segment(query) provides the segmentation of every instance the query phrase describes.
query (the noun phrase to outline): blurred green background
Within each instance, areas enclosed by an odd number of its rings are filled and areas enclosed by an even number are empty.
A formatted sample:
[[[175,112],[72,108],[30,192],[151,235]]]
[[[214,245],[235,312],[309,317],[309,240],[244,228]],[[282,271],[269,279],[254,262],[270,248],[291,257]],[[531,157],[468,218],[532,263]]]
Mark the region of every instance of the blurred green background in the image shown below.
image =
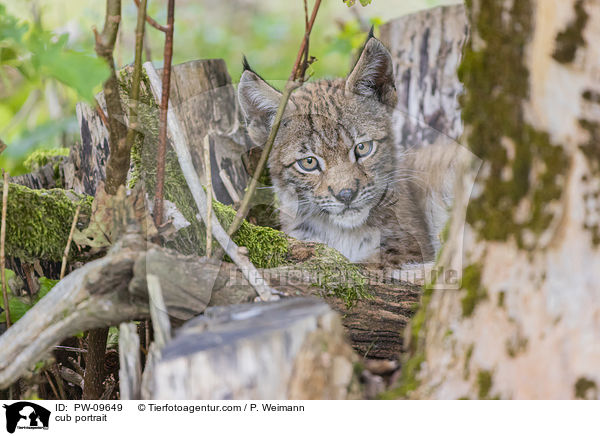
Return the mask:
[[[0,138],[9,146],[0,156],[0,167],[15,175],[27,172],[23,163],[26,156],[34,149],[68,147],[79,138],[74,106],[78,100],[92,100],[107,72],[106,67],[95,57],[92,26],[101,31],[104,22],[105,2],[101,0],[0,0]],[[304,30],[303,0],[177,0],[175,14],[174,63],[201,58],[224,58],[235,83],[241,74],[241,58],[244,53],[255,70],[269,80],[286,80],[294,60]],[[311,38],[310,52],[317,60],[308,71],[315,77],[343,76],[347,72],[355,51],[362,43],[369,27],[421,9],[459,2],[459,0],[374,0],[363,8],[359,2],[348,8],[342,0],[323,0]],[[115,60],[118,68],[133,61],[135,23],[137,11],[133,0],[123,0],[123,18],[115,52]],[[148,26],[146,55],[158,66],[162,65],[163,34]],[[149,0],[149,14],[163,24],[166,20],[166,0]],[[309,0],[309,9],[315,1]]]

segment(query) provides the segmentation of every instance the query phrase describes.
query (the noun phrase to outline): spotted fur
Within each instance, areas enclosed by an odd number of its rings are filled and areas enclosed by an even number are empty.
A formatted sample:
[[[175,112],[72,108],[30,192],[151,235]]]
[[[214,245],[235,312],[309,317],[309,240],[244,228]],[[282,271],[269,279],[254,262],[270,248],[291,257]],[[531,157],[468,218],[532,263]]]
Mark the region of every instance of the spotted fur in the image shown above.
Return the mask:
[[[325,243],[337,249],[353,262],[375,262],[391,265],[431,261],[438,246],[437,235],[445,219],[448,191],[442,178],[433,190],[428,184],[426,175],[428,158],[403,148],[394,138],[392,126],[396,95],[390,54],[379,40],[370,36],[354,68],[346,79],[324,80],[307,83],[293,93],[285,112],[268,164],[273,185],[279,201],[282,230],[299,239]],[[265,144],[281,95],[252,70],[245,61],[245,69],[238,88],[238,99],[247,123],[249,136],[258,144]],[[305,171],[297,162],[310,157],[317,160],[319,171]],[[372,144],[374,149],[368,156],[357,158],[355,146],[362,143]],[[436,171],[446,164],[439,162]]]

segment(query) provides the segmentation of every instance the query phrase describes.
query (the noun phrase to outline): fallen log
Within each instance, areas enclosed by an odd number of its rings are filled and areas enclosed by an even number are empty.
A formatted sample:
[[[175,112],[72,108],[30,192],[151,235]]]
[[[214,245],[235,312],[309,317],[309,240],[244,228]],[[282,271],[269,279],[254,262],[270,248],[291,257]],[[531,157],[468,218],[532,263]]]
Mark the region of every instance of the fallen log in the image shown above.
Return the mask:
[[[117,325],[121,322],[146,316],[148,312],[147,305],[129,301],[127,294],[127,287],[132,275],[133,265],[140,251],[133,248],[140,242],[135,238],[122,249],[120,243],[109,255],[91,262],[74,271],[62,280],[42,299],[17,322],[0,337],[0,389],[6,387],[36,363],[53,346],[59,344],[61,340],[79,332],[102,326]]]
[[[149,272],[158,277],[167,309],[172,323],[177,326],[203,312],[207,306],[225,305],[252,302],[257,294],[234,264],[193,256],[184,256],[172,250],[149,244],[138,233],[127,233],[113,247],[106,256],[88,263],[65,277],[46,296],[0,337],[0,388],[6,387],[44,356],[46,352],[66,338],[82,331],[149,317],[149,308],[147,276]],[[270,284],[284,296],[306,296],[321,297],[343,315],[343,323],[349,331],[356,350],[363,356],[392,359],[397,358],[402,346],[401,332],[409,318],[419,294],[419,286],[391,281],[387,283],[361,283],[368,298],[341,299],[339,292],[347,287],[354,289],[354,281],[363,277],[360,269],[348,263],[350,270],[340,269],[339,259],[326,256],[331,249],[314,244],[306,244],[295,241],[286,266],[260,270]],[[337,278],[324,272],[326,267],[337,268]]]
[[[8,256],[16,257],[26,262],[33,262],[43,260],[60,262],[67,242],[70,228],[77,206],[81,206],[77,227],[82,228],[89,222],[91,211],[92,198],[72,191],[60,189],[33,189],[14,183],[9,183],[9,191],[7,203],[7,236],[5,249]],[[73,243],[70,252],[75,259],[79,251]],[[0,187],[4,184],[0,180]]]

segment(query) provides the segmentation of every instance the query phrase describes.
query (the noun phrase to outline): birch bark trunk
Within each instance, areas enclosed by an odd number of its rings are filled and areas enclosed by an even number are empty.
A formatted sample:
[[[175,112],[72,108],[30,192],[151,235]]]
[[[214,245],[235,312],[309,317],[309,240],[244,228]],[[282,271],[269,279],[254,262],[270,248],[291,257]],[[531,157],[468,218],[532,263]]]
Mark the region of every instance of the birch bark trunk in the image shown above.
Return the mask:
[[[459,193],[454,216],[468,203],[465,224],[453,218],[448,242],[437,265],[463,272],[460,291],[435,289],[426,291],[422,307],[411,325],[410,358],[405,365],[403,393],[413,398],[473,398],[538,399],[600,398],[600,120],[600,3],[587,0],[468,0],[467,11],[472,31],[459,72],[466,91],[461,101],[466,143],[483,162],[471,198]]]

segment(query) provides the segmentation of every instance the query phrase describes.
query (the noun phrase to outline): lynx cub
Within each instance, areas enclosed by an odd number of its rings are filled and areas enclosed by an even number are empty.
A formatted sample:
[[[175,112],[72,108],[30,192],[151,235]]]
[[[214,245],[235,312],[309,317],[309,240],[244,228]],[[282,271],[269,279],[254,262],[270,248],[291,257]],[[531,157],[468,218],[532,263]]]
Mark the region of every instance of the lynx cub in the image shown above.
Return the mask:
[[[279,201],[282,230],[299,239],[325,243],[335,248],[353,262],[373,262],[390,266],[432,261],[439,246],[438,236],[447,218],[452,186],[452,147],[430,146],[411,151],[396,142],[391,127],[397,99],[390,53],[381,42],[370,35],[356,64],[346,79],[324,80],[305,84],[293,93],[285,112],[268,164],[274,188]],[[247,123],[249,134],[256,144],[265,144],[281,95],[245,64],[238,90],[238,98]]]

